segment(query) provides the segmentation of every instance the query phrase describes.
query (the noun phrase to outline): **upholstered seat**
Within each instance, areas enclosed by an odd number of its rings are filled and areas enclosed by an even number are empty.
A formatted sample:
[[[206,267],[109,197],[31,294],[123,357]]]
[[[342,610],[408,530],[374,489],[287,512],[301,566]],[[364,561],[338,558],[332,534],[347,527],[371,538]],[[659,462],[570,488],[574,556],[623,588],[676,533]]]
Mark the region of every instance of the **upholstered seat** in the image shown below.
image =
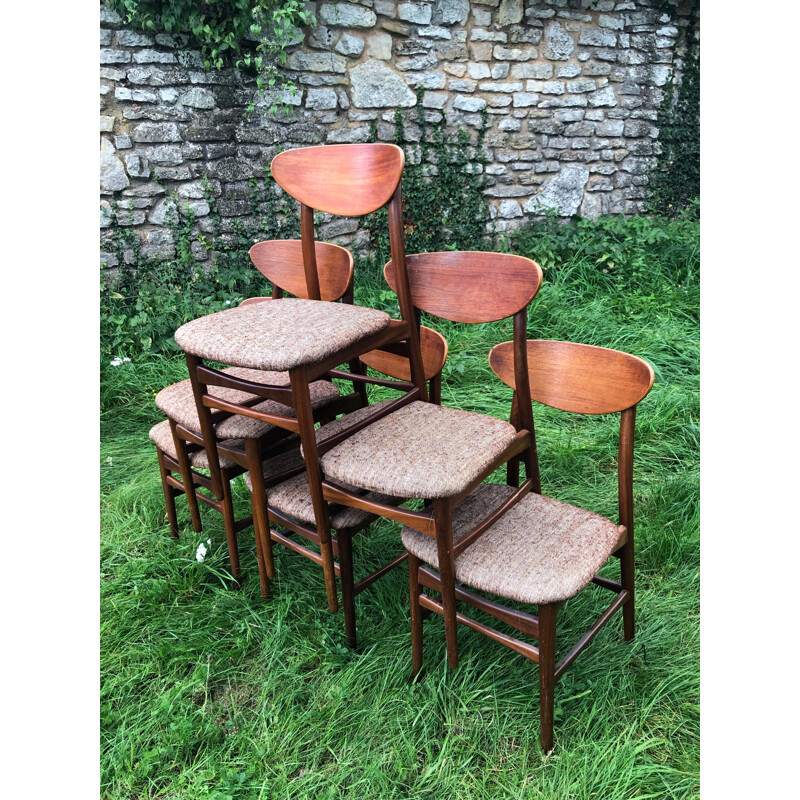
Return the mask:
[[[531,604],[552,603],[568,599],[588,585],[617,546],[620,533],[615,523],[593,512],[531,492],[455,559],[455,577],[458,582],[509,599]],[[514,492],[514,487],[484,483],[468,496],[455,510],[453,520],[454,543],[456,543]],[[401,536],[406,549],[438,570],[438,553],[435,539],[404,526]]]
[[[199,318],[183,325],[175,332],[175,340],[183,350],[196,356],[235,366],[282,371],[308,364],[317,363],[359,341],[388,327],[392,319],[385,312],[360,306],[303,299],[284,298],[225,310]]]
[[[163,389],[155,396],[156,405],[169,417],[193,432],[200,433],[200,422],[190,380],[186,379]],[[258,438],[271,429],[273,425],[239,414],[235,414],[217,425],[216,431],[219,439],[243,438]],[[221,371],[242,379],[279,386],[289,384],[288,373],[239,368],[229,368]],[[316,381],[309,386],[313,409],[319,408],[337,399],[340,395],[338,388],[330,381]],[[210,394],[232,403],[243,403],[251,400],[256,396],[237,390],[215,386],[209,389]],[[252,407],[262,412],[295,417],[295,411],[289,407],[272,400],[266,400]]]
[[[149,437],[159,449],[176,461],[178,458],[169,422],[167,419],[153,426],[149,433]],[[206,450],[202,449],[189,454],[189,461],[191,466],[198,469],[209,469],[209,464]],[[234,468],[235,464],[220,453],[220,466],[224,469]],[[234,447],[243,447],[244,442],[241,438],[231,440],[225,440],[224,445]]]
[[[407,498],[444,498],[459,494],[491,464],[510,444],[516,433],[512,424],[486,415],[416,401],[369,425],[323,455],[319,461],[325,476],[334,482],[351,484],[366,490]],[[337,425],[338,419],[328,425]]]
[[[271,507],[304,523],[315,524],[315,517],[306,472],[301,473],[267,490],[268,502]],[[354,424],[390,401],[384,401],[358,410],[340,418],[317,430],[316,434],[318,443]],[[371,515],[367,512],[351,507],[343,507],[334,504],[330,520],[332,529],[354,528],[364,523]],[[292,452],[263,462],[263,475],[266,480],[281,472],[304,463],[300,451]],[[346,488],[362,494],[365,498],[375,502],[390,504],[400,502],[399,498],[377,493],[362,493],[355,487],[347,485]],[[252,489],[251,477],[248,473],[245,478],[248,489]]]

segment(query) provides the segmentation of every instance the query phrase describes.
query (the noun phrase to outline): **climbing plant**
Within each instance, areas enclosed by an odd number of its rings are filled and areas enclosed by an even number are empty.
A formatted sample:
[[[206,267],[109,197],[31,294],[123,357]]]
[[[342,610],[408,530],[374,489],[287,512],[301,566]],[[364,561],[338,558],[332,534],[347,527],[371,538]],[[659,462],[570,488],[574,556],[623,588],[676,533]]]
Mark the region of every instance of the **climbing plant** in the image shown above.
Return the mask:
[[[699,2],[695,0],[690,5],[688,24],[684,29],[683,46],[684,50],[682,74],[678,82],[673,69],[667,81],[656,124],[659,130],[657,162],[650,175],[651,205],[653,211],[672,217],[693,206],[699,210],[700,180],[700,83]]]

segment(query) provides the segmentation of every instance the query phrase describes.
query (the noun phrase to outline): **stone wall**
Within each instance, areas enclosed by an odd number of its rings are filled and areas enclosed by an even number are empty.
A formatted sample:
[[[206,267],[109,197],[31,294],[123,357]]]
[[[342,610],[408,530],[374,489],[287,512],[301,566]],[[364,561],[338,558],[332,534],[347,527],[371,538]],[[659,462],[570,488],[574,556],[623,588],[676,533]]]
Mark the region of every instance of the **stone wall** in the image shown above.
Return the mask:
[[[545,0],[537,3],[520,0],[375,0],[312,3],[319,24],[292,47],[286,66],[298,90],[280,95],[294,113],[268,112],[276,97],[258,97],[254,79],[232,68],[205,72],[200,55],[167,34],[150,36],[124,24],[110,8],[100,5],[101,241],[107,242],[111,202],[117,202],[119,223],[139,229],[146,254],[168,254],[174,246],[166,223],[175,206],[192,209],[199,235],[211,227],[202,182],[206,176],[216,197],[223,231],[231,232],[234,217],[252,230],[249,178],[264,176],[264,169],[279,149],[307,145],[368,141],[373,125],[379,140],[394,141],[394,110],[405,109],[407,139],[419,139],[418,115],[424,112],[432,123],[444,118],[448,131],[463,127],[475,139],[483,108],[489,116],[484,145],[488,153],[486,192],[497,229],[507,230],[523,224],[529,213],[553,206],[562,215],[634,214],[644,210],[648,171],[653,163],[657,113],[671,68],[680,73],[679,29],[687,24],[688,8],[661,0]],[[322,239],[350,233],[352,227],[320,230]],[[105,243],[100,260],[113,267],[117,260]],[[196,242],[195,257],[207,258],[206,248]],[[424,89],[419,109],[417,91]]]

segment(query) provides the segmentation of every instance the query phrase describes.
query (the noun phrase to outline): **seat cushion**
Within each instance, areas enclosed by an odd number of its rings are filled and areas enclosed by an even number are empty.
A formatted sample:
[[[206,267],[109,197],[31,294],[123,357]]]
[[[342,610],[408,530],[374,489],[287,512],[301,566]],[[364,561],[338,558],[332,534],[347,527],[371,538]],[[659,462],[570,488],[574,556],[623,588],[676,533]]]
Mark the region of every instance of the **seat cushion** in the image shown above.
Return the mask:
[[[619,537],[618,527],[611,521],[587,510],[530,492],[455,560],[456,580],[474,588],[512,600],[534,604],[559,602],[574,596],[591,581],[616,547]],[[458,541],[516,491],[513,487],[484,483],[470,494],[454,511],[454,543]],[[404,526],[401,536],[407,550],[437,569],[439,565],[436,540],[410,528]]]
[[[234,366],[283,371],[307,364],[314,364],[389,326],[391,318],[385,312],[365,307],[339,303],[290,298],[276,300],[228,309],[196,319],[180,327],[175,334],[177,344],[188,353]]]
[[[168,419],[153,426],[149,433],[149,437],[159,449],[163,451],[173,459],[177,461],[177,452]],[[204,448],[189,454],[189,461],[191,466],[198,469],[209,469],[209,464],[207,452]],[[231,460],[220,454],[220,465],[224,470],[236,466]],[[234,447],[244,447],[244,440],[226,440],[225,444]]]
[[[315,524],[315,518],[311,496],[306,473],[303,472],[267,490],[269,506],[304,523]],[[338,529],[357,527],[364,523],[371,515],[367,512],[359,509],[331,504],[331,528]],[[300,450],[267,460],[263,464],[263,473],[265,480],[293,467],[302,465],[303,461]],[[348,424],[352,424],[380,406],[391,401],[385,401],[360,409],[317,430],[317,440],[322,441],[327,429],[327,435],[346,429]],[[401,502],[401,498],[375,493],[360,492],[356,487],[345,485],[344,488],[354,491],[369,500],[380,503],[393,504]],[[248,487],[252,490],[251,476],[247,474],[244,479]]]
[[[414,401],[356,433],[321,457],[321,466],[327,478],[372,491],[407,498],[441,498],[456,495],[466,489],[510,444],[516,433],[512,424],[486,415]],[[336,420],[328,425],[335,426],[340,420]]]
[[[155,396],[156,405],[169,417],[190,430],[200,434],[200,422],[190,380],[186,379],[163,389]],[[236,414],[216,425],[217,436],[221,439],[238,438],[258,438],[273,428],[273,424]],[[287,373],[238,368],[229,368],[221,371],[243,379],[278,386],[287,385],[289,381]],[[317,381],[309,385],[312,406],[319,409],[340,397],[339,389],[330,381]],[[253,399],[255,395],[223,387],[215,386],[208,388],[213,395],[230,402],[242,403]],[[252,407],[262,412],[294,417],[295,410],[274,400],[266,400]]]

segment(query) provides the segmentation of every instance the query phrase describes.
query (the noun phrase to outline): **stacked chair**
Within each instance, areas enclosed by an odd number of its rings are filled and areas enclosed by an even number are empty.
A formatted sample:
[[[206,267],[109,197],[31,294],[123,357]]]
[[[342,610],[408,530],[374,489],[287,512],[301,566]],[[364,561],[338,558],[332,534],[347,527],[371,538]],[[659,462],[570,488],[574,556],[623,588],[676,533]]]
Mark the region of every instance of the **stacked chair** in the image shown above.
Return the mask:
[[[443,617],[449,666],[457,667],[459,622],[539,663],[541,743],[545,752],[553,748],[554,684],[603,625],[621,608],[626,640],[634,636],[633,441],[636,407],[653,385],[653,369],[641,359],[615,350],[567,342],[528,340],[528,308],[542,284],[542,270],[534,261],[517,255],[483,252],[404,253],[401,187],[404,156],[395,145],[373,144],[303,148],[282,153],[271,164],[274,179],[301,204],[301,241],[260,243],[250,252],[254,263],[275,285],[272,298],[253,298],[241,306],[187,323],[175,335],[185,352],[191,378],[179,385],[182,398],[193,397],[192,418],[161,402],[168,419],[155,437],[172,535],[176,535],[174,493],[184,491],[198,530],[197,497],[223,512],[233,568],[237,532],[251,520],[233,520],[229,479],[243,472],[250,493],[263,593],[274,575],[273,543],[281,543],[322,566],[329,609],[337,611],[339,577],[348,645],[356,647],[354,596],[405,559],[409,562],[413,676],[423,668],[423,617],[431,612]],[[615,523],[594,513],[542,495],[532,401],[579,415],[621,413],[619,452],[619,520]],[[457,323],[478,324],[510,320],[511,339],[490,351],[489,363],[498,378],[513,389],[508,422],[488,415],[440,406],[442,372],[448,345],[438,333],[421,325],[422,313]],[[352,303],[352,262],[340,248],[315,242],[314,211],[347,216],[366,215],[386,205],[392,254],[383,274],[399,300],[400,319]],[[556,662],[556,616],[562,605],[592,583],[614,593],[614,600],[560,661]],[[378,516],[401,523],[404,552],[356,583],[351,538]],[[458,605],[473,607],[538,641],[537,646],[462,614]],[[401,396],[368,405],[367,384],[396,389]],[[619,582],[597,575],[612,554],[621,562]],[[502,604],[500,600],[537,606],[537,615]],[[353,394],[342,396],[332,379],[352,382]],[[485,482],[503,468],[505,484]],[[244,420],[249,438],[242,436],[232,420]],[[196,492],[198,485],[211,491],[212,498]]]

